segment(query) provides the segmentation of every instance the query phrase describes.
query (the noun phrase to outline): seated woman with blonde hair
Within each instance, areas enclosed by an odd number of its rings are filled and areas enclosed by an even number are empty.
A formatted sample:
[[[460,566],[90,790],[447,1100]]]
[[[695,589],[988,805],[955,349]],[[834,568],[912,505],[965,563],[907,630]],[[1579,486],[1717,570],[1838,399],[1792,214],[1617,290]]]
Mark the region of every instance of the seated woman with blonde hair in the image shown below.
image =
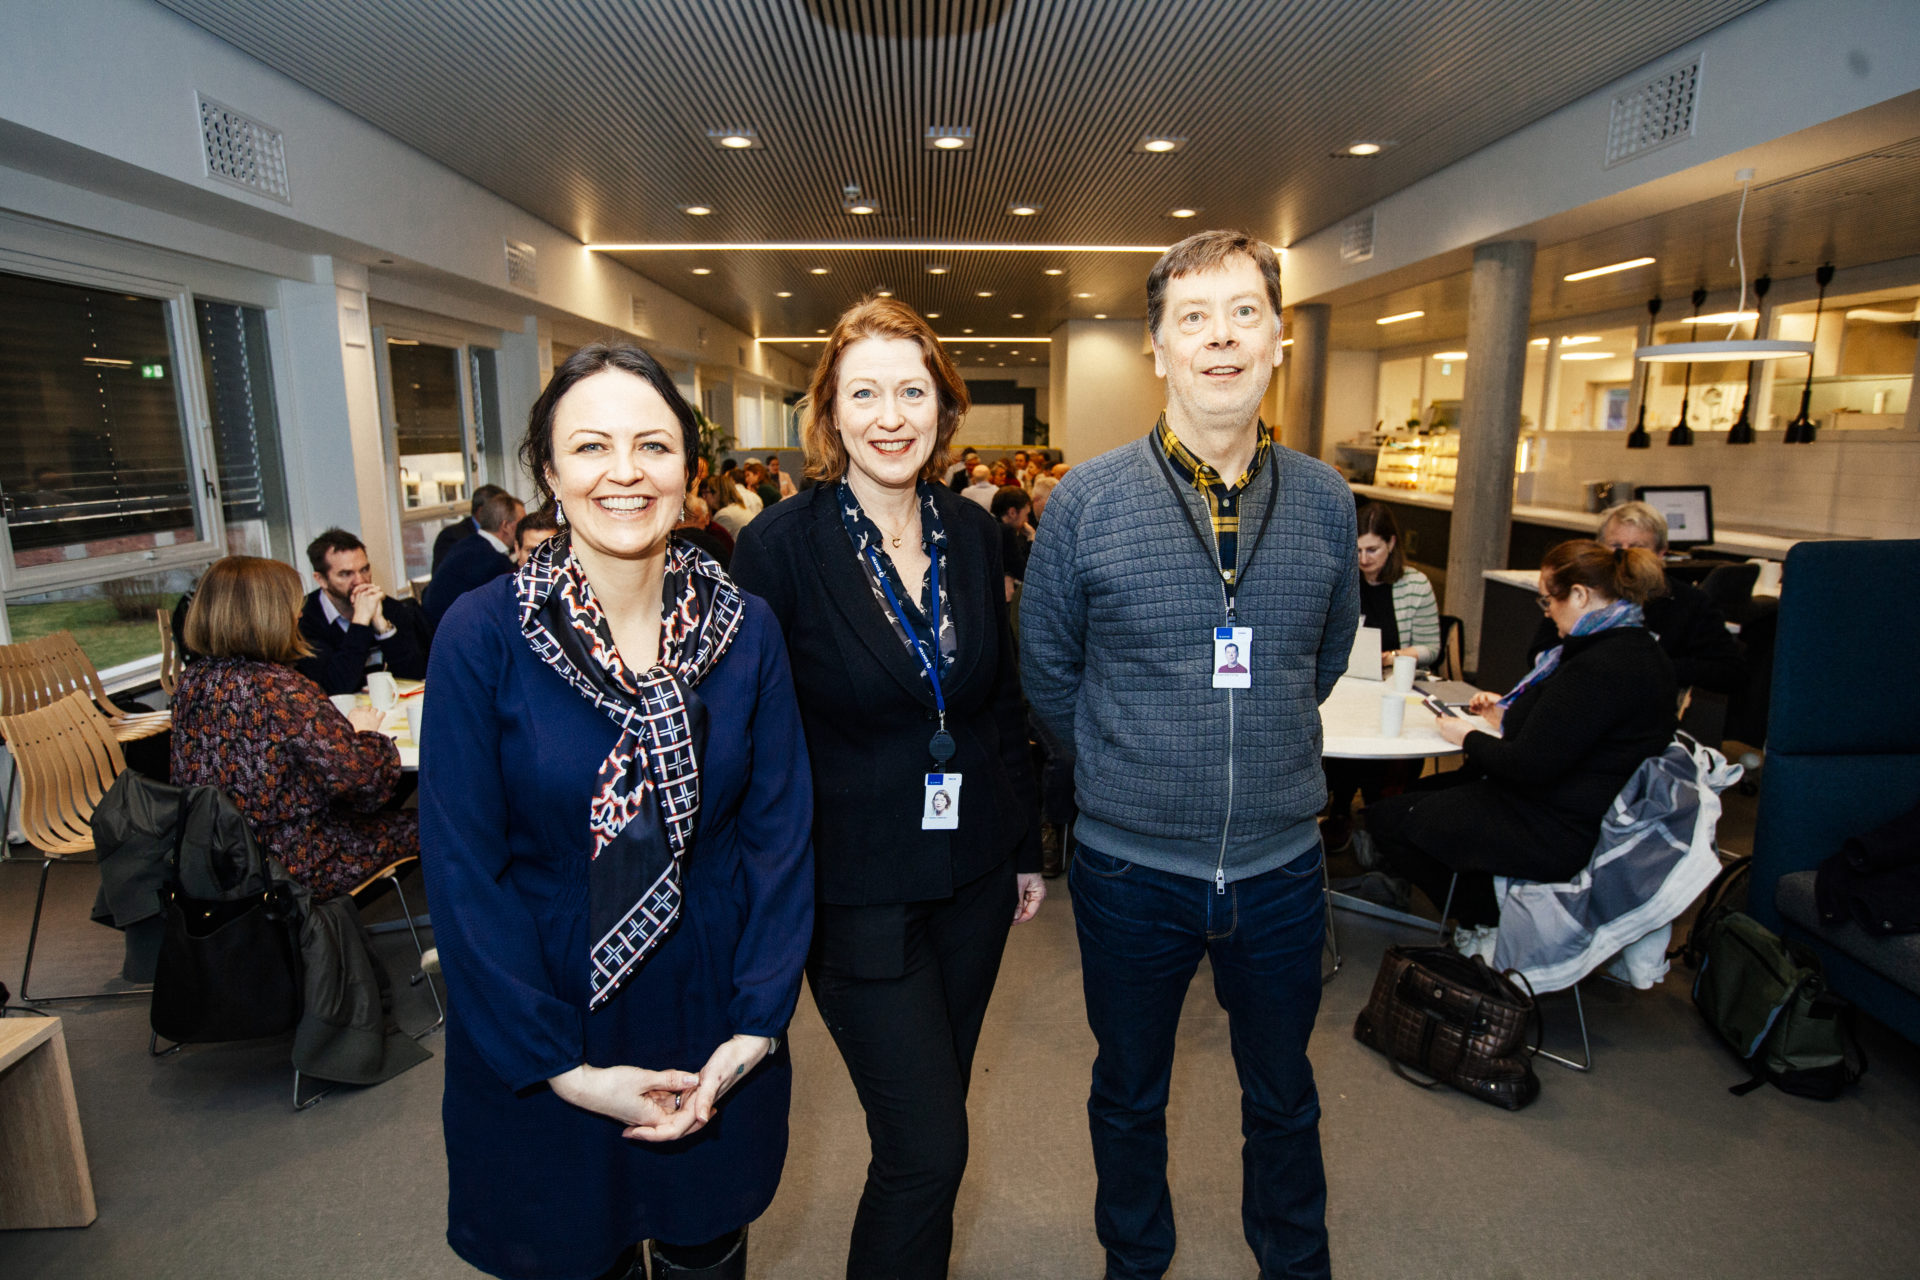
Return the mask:
[[[171,770],[175,785],[215,785],[230,796],[245,816],[254,837],[321,901],[348,891],[384,866],[418,852],[418,815],[411,811],[379,812],[394,794],[402,775],[398,747],[380,731],[381,713],[369,707],[343,715],[317,685],[291,666],[309,652],[297,626],[305,595],[299,575],[282,562],[247,556],[230,556],[215,562],[204,575],[185,620],[185,643],[202,658],[183,669],[173,703]]]

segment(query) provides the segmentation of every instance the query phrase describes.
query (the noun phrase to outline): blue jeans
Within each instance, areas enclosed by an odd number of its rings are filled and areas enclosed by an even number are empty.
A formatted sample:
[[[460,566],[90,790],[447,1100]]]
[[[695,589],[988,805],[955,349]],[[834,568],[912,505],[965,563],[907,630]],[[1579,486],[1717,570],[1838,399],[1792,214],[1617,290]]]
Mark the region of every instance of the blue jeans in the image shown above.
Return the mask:
[[[1216,890],[1212,882],[1127,863],[1083,844],[1072,867],[1070,883],[1081,952],[1087,1013],[1098,1046],[1088,1107],[1096,1172],[1095,1226],[1107,1254],[1107,1280],[1158,1280],[1175,1254],[1175,1229],[1167,1176],[1166,1113],[1179,1015],[1202,953],[1211,963],[1216,997],[1229,1016],[1231,1046],[1242,1093],[1243,1228],[1264,1280],[1331,1275],[1325,1219],[1326,1186],[1318,1133],[1319,1105],[1306,1049],[1321,995],[1320,952],[1326,930],[1321,850],[1317,847],[1288,866]]]

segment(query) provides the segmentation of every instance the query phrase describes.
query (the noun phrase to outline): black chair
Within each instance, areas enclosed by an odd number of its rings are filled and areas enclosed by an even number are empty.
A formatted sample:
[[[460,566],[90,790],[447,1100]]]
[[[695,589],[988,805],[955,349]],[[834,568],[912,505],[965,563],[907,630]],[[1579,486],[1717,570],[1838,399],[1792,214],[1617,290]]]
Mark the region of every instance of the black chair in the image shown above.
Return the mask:
[[[1464,681],[1463,658],[1465,642],[1464,621],[1456,616],[1442,614],[1439,619],[1440,625],[1440,653],[1433,666],[1433,674],[1440,680]]]
[[[1728,620],[1735,625],[1744,625],[1749,614],[1754,588],[1757,582],[1760,566],[1753,563],[1730,563],[1713,568],[1701,582],[1700,588]]]

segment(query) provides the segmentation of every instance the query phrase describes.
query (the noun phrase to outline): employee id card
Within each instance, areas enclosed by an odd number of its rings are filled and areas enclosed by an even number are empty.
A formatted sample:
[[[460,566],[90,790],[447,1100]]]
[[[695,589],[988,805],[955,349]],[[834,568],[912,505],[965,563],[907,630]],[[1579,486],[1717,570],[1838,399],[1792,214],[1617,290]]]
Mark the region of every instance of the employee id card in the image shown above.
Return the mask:
[[[957,773],[930,773],[925,776],[923,813],[921,826],[923,830],[957,830],[959,823],[962,775]]]
[[[1221,626],[1213,630],[1213,673],[1212,688],[1247,689],[1252,686],[1252,628]]]

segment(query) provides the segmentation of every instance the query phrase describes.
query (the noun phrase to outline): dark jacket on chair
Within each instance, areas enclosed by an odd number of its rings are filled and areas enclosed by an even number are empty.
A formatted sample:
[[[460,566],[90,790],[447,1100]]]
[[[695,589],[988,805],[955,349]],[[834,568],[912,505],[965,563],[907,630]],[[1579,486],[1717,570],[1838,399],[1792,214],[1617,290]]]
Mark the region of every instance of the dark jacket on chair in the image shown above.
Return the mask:
[[[932,493],[949,540],[947,592],[957,631],[957,659],[943,686],[956,753],[946,769],[965,778],[958,831],[921,830],[924,777],[933,767],[927,744],[937,728],[936,704],[919,667],[877,601],[842,523],[834,484],[824,483],[775,505],[739,535],[731,572],[743,590],[765,598],[783,627],[809,750],[814,786],[814,840],[819,902],[844,906],[936,900],[1012,858],[1018,871],[1039,871],[1038,811],[1019,675],[1010,632],[997,525],[978,505],[936,484]]]
[[[478,533],[478,525],[470,516],[443,527],[437,535],[431,553],[430,572],[437,573],[446,557],[453,547]]]
[[[435,572],[424,596],[423,606],[428,619],[436,628],[451,604],[462,595],[497,578],[514,572],[515,566],[511,558],[500,551],[484,536],[473,536],[455,544]]]
[[[1739,642],[1727,629],[1725,615],[1700,588],[1687,581],[1667,575],[1667,594],[1650,598],[1643,607],[1646,625],[1672,663],[1679,688],[1697,688],[1730,695],[1744,689],[1747,669]],[[1543,619],[1530,648],[1530,658],[1560,642],[1551,620]]]
[[[300,633],[315,653],[297,662],[294,668],[331,695],[357,692],[365,686],[367,670],[385,670],[402,679],[424,679],[432,630],[415,602],[389,598],[382,609],[395,635],[379,639],[371,626],[348,625],[344,628],[328,621],[320,602],[320,589],[309,593],[300,618]],[[371,659],[377,649],[378,660]]]

